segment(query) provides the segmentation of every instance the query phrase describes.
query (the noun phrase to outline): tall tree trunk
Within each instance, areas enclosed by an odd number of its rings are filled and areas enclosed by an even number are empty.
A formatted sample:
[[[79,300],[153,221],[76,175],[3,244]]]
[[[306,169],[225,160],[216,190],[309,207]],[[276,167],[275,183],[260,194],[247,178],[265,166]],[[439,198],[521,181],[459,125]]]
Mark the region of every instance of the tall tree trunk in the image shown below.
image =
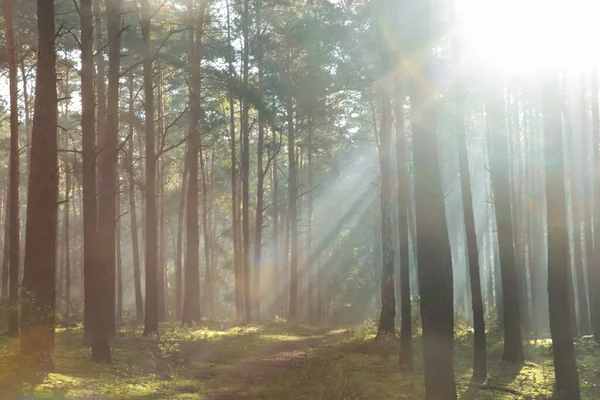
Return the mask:
[[[141,323],[144,318],[144,308],[141,285],[140,259],[140,255],[138,235],[137,208],[135,196],[135,176],[133,160],[134,154],[134,143],[133,139],[134,133],[134,76],[130,73],[128,86],[129,90],[128,109],[128,153],[125,165],[128,175],[128,190],[130,221],[130,226],[132,245],[132,252],[133,274],[136,312],[136,322]]]
[[[187,239],[185,269],[185,280],[182,322],[189,325],[200,321],[201,313],[200,307],[199,278],[199,243],[198,220],[198,164],[199,142],[199,126],[201,110],[200,95],[201,84],[200,79],[200,63],[202,56],[202,33],[207,3],[202,1],[197,15],[194,9],[194,1],[190,0],[189,7],[190,13],[193,17],[190,32],[190,73],[191,77],[190,94],[190,113],[188,147],[189,176],[186,215],[186,233]]]
[[[508,142],[506,136],[503,109],[503,93],[500,91],[493,94],[494,98],[490,103],[488,111],[491,126],[490,139],[493,143],[490,147],[490,174],[494,201],[498,240],[503,297],[503,311],[504,347],[503,360],[520,363],[524,359],[521,335],[518,279],[513,242],[513,226],[511,214],[508,150]]]
[[[145,152],[146,159],[145,182],[145,196],[146,202],[145,219],[146,223],[145,242],[145,264],[146,278],[144,335],[149,335],[158,331],[159,310],[158,301],[157,234],[156,176],[156,161],[154,119],[153,64],[150,45],[151,37],[151,14],[148,0],[142,0],[141,5],[141,27],[143,39],[143,66],[144,88],[145,134],[146,147]]]
[[[262,271],[261,259],[262,241],[263,206],[264,192],[264,181],[265,171],[263,171],[264,137],[264,117],[263,113],[264,83],[263,61],[264,55],[261,30],[261,16],[262,0],[256,0],[255,4],[256,14],[255,20],[257,35],[257,57],[258,79],[258,100],[259,104],[258,119],[257,167],[257,196],[255,226],[254,239],[254,249],[253,300],[256,321],[260,320],[261,269]]]
[[[474,343],[473,377],[484,380],[487,375],[487,363],[485,326],[483,302],[481,290],[479,256],[472,196],[469,161],[465,128],[464,101],[464,94],[462,82],[458,81],[455,94],[455,131],[458,154],[460,182],[461,182],[462,202],[468,255],[471,298],[473,315]]]
[[[591,80],[592,126],[592,153],[594,180],[593,213],[593,232],[600,232],[600,155],[599,151],[600,147],[600,123],[598,93],[599,88],[598,81],[598,71],[595,67],[592,72]],[[588,277],[590,293],[590,307],[592,318],[592,329],[596,342],[600,343],[600,268],[597,267],[600,265],[600,235],[593,234],[593,262],[588,262]]]
[[[83,256],[84,302],[84,323],[85,337],[90,339],[92,331],[97,329],[93,326],[100,322],[92,317],[98,305],[94,301],[100,288],[96,285],[95,276],[97,269],[96,249],[97,239],[96,145],[95,112],[94,77],[93,42],[93,25],[92,0],[82,0],[80,5],[81,21],[81,65],[82,133],[82,160],[83,224]]]
[[[235,108],[233,86],[228,90],[229,114],[229,127],[231,154],[231,191],[232,195],[231,199],[232,223],[233,261],[234,268],[235,294],[236,318],[239,322],[243,319],[244,309],[244,305],[243,284],[244,280],[242,267],[240,263],[239,244],[238,208],[237,179],[237,159],[236,154],[237,150],[235,142],[236,133],[235,132]],[[230,81],[231,86],[235,77],[235,70],[233,65],[235,54],[232,46],[228,54],[228,77]],[[228,43],[231,43],[231,30],[229,2],[227,0],[227,33]]]
[[[121,186],[119,185],[116,195],[116,214],[117,218],[116,223],[115,244],[116,248],[116,311],[116,324],[121,324],[123,315],[123,291],[122,268],[121,239]]]
[[[308,192],[307,199],[307,236],[305,253],[306,265],[307,287],[308,320],[310,324],[314,324],[315,307],[314,306],[315,295],[314,291],[315,279],[314,275],[313,246],[313,216],[314,212],[313,207],[313,194],[314,186],[313,155],[313,133],[312,120],[310,120],[308,130],[307,157],[308,168],[307,187]]]
[[[157,267],[157,290],[158,312],[158,321],[165,322],[167,315],[167,309],[166,304],[167,296],[166,292],[167,282],[165,279],[166,268],[165,258],[166,252],[164,227],[165,225],[165,192],[164,188],[165,182],[165,162],[164,157],[157,156],[155,161],[158,170],[157,179],[158,204],[157,209],[158,218],[157,235],[157,248],[158,252]],[[163,78],[162,69],[159,62],[157,66],[158,72],[158,94],[157,98],[158,118],[158,153],[164,148],[165,135],[164,128],[164,112],[163,89]]]
[[[565,322],[570,320],[569,299],[569,287],[571,283],[569,272],[569,248],[563,155],[563,142],[561,124],[561,107],[559,96],[557,76],[547,76],[543,86],[543,99],[545,147],[546,189],[548,241],[548,291],[550,311],[550,327],[552,339],[556,382],[556,393],[559,398],[578,400],[580,397],[579,384],[571,324]]]
[[[202,188],[202,224],[204,244],[205,268],[204,303],[204,312],[207,318],[211,318],[213,315],[211,294],[212,278],[212,274],[210,262],[211,251],[210,246],[211,240],[209,223],[208,219],[209,207],[209,197],[207,178],[208,173],[206,165],[207,161],[205,158],[205,152],[200,143],[199,149],[200,165]]]
[[[445,213],[444,197],[438,155],[438,139],[436,131],[437,114],[434,89],[429,79],[426,64],[429,60],[429,52],[421,50],[428,48],[432,34],[431,18],[433,11],[432,1],[421,1],[415,4],[417,15],[420,15],[416,47],[418,54],[415,61],[418,68],[415,72],[411,96],[413,131],[416,225],[418,262],[418,278],[420,291],[426,399],[431,400],[452,400],[457,398],[454,376],[453,361],[453,275],[449,237]]]
[[[399,275],[400,285],[401,328],[400,337],[400,347],[399,363],[402,369],[412,370],[413,364],[412,333],[412,314],[410,292],[411,288],[410,283],[408,228],[409,175],[408,177],[406,138],[404,130],[404,104],[405,96],[401,89],[402,81],[397,81],[395,89],[394,109],[396,142],[396,153],[398,188],[397,196],[398,206],[398,218],[400,261],[400,271]]]
[[[279,217],[279,193],[278,162],[278,154],[272,154],[272,163],[271,167],[272,171],[271,176],[271,211],[273,243],[272,245],[273,249],[272,264],[272,281],[271,288],[273,289],[281,287],[279,265],[280,267],[280,260]],[[273,129],[273,138],[271,144],[272,152],[279,152],[276,135],[276,131]],[[277,295],[275,295],[272,301],[277,301]]]
[[[96,158],[96,182],[99,191],[100,179],[100,165],[101,157],[100,153],[103,149],[105,137],[107,105],[106,104],[106,69],[104,56],[105,52],[105,47],[102,40],[103,32],[103,24],[100,4],[102,0],[92,0],[94,9],[93,12],[95,27],[95,35],[97,42],[96,48],[98,49],[97,60],[97,71],[94,82],[96,90],[97,101],[95,118],[96,124],[95,139],[99,151]],[[99,215],[96,215],[97,222],[99,225]],[[99,207],[99,201],[96,206]],[[100,208],[97,208],[97,214]]]
[[[394,266],[394,252],[392,226],[393,217],[392,208],[392,195],[393,185],[391,151],[392,143],[391,139],[392,121],[392,112],[390,96],[382,88],[381,97],[381,125],[379,137],[379,162],[381,174],[381,191],[380,195],[382,268],[381,269],[381,312],[377,335],[393,334],[395,330],[395,318],[396,314],[395,305]]]
[[[23,287],[24,299],[22,309],[20,348],[23,354],[33,356],[38,367],[44,370],[52,369],[52,356],[54,348],[55,308],[56,236],[57,202],[58,189],[57,176],[57,96],[54,41],[55,36],[54,11],[54,1],[37,0],[38,56],[35,91],[35,103],[31,145],[32,161],[27,194],[27,213]]]
[[[251,278],[250,271],[250,241],[249,218],[249,104],[248,88],[249,72],[249,50],[250,46],[249,31],[250,19],[249,0],[243,0],[243,7],[241,19],[241,24],[243,36],[242,77],[242,113],[241,117],[242,149],[241,171],[242,179],[242,258],[244,281],[245,322],[252,322],[251,308],[252,304],[251,298],[250,285]]]
[[[16,42],[14,31],[13,0],[4,0],[4,19],[6,38],[6,44],[9,72],[10,119],[10,155],[9,159],[10,169],[8,204],[10,238],[9,243],[9,259],[10,263],[9,270],[9,303],[8,332],[10,337],[17,337],[19,329],[18,307],[19,287],[20,244],[19,239],[19,195],[19,141],[18,100],[18,87],[17,76],[18,72]]]
[[[296,321],[298,317],[298,234],[297,211],[297,165],[295,145],[294,110],[292,95],[292,77],[293,73],[292,60],[292,50],[288,48],[286,56],[286,66],[285,70],[286,78],[285,86],[286,108],[286,113],[288,129],[288,177],[289,181],[288,188],[288,216],[290,224],[289,239],[289,243],[291,247],[289,266],[290,271],[289,294],[289,320]],[[287,248],[285,252],[287,258]]]

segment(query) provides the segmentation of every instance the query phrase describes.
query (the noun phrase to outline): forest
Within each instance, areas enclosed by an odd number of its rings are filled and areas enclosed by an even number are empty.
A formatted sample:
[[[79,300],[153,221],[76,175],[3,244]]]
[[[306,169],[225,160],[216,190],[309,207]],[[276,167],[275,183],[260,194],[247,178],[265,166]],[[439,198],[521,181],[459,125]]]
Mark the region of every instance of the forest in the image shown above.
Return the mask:
[[[0,399],[262,399],[351,400],[600,399],[600,233],[600,139],[598,7],[589,1],[477,0],[1,0],[0,35]]]

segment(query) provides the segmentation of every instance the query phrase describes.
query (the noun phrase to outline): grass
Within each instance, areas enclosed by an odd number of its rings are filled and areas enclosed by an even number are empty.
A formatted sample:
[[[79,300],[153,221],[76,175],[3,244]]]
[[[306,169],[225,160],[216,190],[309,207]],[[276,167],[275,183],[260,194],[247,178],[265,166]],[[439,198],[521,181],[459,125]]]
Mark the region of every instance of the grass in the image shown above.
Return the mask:
[[[396,341],[374,342],[375,327],[371,322],[351,328],[321,330],[316,328],[280,323],[271,323],[266,325],[230,328],[218,327],[183,328],[176,324],[162,324],[160,336],[142,337],[140,327],[122,327],[113,341],[113,364],[102,365],[91,362],[89,349],[83,345],[83,334],[81,328],[57,330],[55,372],[42,376],[35,382],[25,380],[18,370],[17,343],[0,337],[0,398],[16,397],[14,382],[21,379],[20,393],[40,398],[107,399],[217,399],[221,398],[341,400],[418,399],[424,395],[420,339],[415,337],[415,372],[398,371],[397,346]],[[550,340],[529,340],[525,345],[527,361],[520,367],[501,362],[502,346],[501,335],[492,331],[488,336],[489,383],[514,389],[525,394],[522,398],[551,399],[554,375]],[[472,331],[457,328],[455,346],[455,368],[457,387],[461,399],[517,399],[516,395],[495,391],[483,391],[469,386],[471,373],[472,345]],[[600,399],[600,348],[592,340],[580,340],[576,344],[583,399]]]

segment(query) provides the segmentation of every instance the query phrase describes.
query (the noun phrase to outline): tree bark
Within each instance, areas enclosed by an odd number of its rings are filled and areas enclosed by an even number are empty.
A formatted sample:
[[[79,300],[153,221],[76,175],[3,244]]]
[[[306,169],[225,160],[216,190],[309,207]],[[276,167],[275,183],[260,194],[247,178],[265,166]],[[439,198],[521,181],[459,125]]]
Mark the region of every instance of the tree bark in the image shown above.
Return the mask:
[[[66,163],[65,172],[65,201],[63,212],[63,229],[64,235],[63,239],[64,249],[64,269],[63,271],[65,284],[64,297],[65,304],[64,313],[64,319],[68,322],[70,318],[71,306],[71,297],[70,293],[71,279],[70,240],[70,215],[69,217],[71,200],[71,175],[70,166]]]
[[[133,160],[134,154],[134,143],[133,139],[134,135],[134,78],[132,73],[129,77],[128,122],[128,153],[125,165],[128,175],[128,192],[130,219],[130,226],[132,245],[132,252],[133,274],[136,312],[136,322],[141,323],[144,318],[144,308],[141,285],[140,259],[140,255],[138,233],[137,210],[135,195],[135,176]]]
[[[143,66],[144,88],[145,134],[146,145],[145,150],[146,161],[145,180],[145,195],[146,203],[145,218],[146,222],[145,243],[145,269],[146,273],[145,285],[146,289],[145,300],[145,312],[144,335],[149,335],[158,332],[159,309],[158,300],[157,235],[156,172],[156,161],[154,119],[153,64],[150,45],[152,24],[151,23],[151,12],[148,0],[142,0],[141,5],[141,26],[143,41]]]
[[[549,75],[545,80],[543,87],[543,99],[545,147],[546,189],[548,241],[547,251],[548,257],[548,290],[550,313],[550,327],[552,339],[556,382],[556,394],[558,398],[578,400],[580,398],[579,383],[573,340],[572,325],[565,322],[570,320],[569,299],[569,287],[571,283],[569,272],[569,245],[567,221],[562,131],[561,126],[561,107],[559,96],[557,76]]]
[[[408,227],[409,175],[408,177],[406,138],[404,130],[404,101],[405,97],[401,86],[403,82],[396,82],[394,107],[396,143],[396,157],[398,181],[398,221],[400,253],[400,271],[399,275],[400,285],[401,328],[400,337],[400,348],[399,363],[402,369],[412,370],[413,364],[412,333],[412,314],[410,293],[411,289],[410,281]]]
[[[521,335],[518,279],[513,242],[513,226],[511,212],[508,152],[508,147],[503,116],[503,92],[494,93],[494,98],[490,101],[488,112],[490,123],[490,140],[494,142],[490,147],[490,174],[494,201],[500,261],[500,268],[502,285],[504,342],[503,360],[510,362],[522,363],[524,359]]]
[[[183,272],[182,268],[183,250],[183,220],[185,212],[185,204],[186,206],[185,198],[187,191],[188,170],[189,164],[186,150],[186,156],[184,162],[184,169],[182,175],[182,184],[180,194],[177,231],[176,246],[175,275],[176,275],[175,290],[176,299],[175,304],[176,320],[180,320],[182,316],[183,284]]]
[[[393,219],[392,206],[392,193],[393,187],[391,151],[392,143],[391,139],[392,121],[392,112],[390,96],[382,88],[381,97],[381,125],[379,137],[379,160],[381,175],[381,191],[380,195],[381,219],[381,245],[382,257],[381,280],[381,312],[377,336],[394,333],[396,312],[395,307],[394,264],[392,223]]]
[[[37,0],[38,58],[36,77],[34,115],[31,146],[32,162],[27,191],[27,213],[23,287],[24,296],[22,310],[20,347],[22,354],[33,356],[38,368],[44,370],[52,369],[52,356],[54,348],[55,308],[56,234],[57,204],[58,187],[57,182],[57,96],[54,39],[55,35],[54,10],[54,1]]]
[[[9,77],[10,117],[10,154],[9,159],[10,169],[8,201],[9,227],[10,236],[9,243],[9,300],[8,331],[9,337],[17,337],[19,329],[18,307],[19,289],[20,244],[19,237],[19,195],[19,137],[18,104],[18,87],[17,76],[18,72],[16,42],[14,31],[14,5],[13,0],[4,0],[4,20],[6,39],[6,48],[8,61]]]
[[[593,232],[600,232],[600,155],[599,151],[600,147],[600,126],[598,98],[598,72],[595,67],[592,72],[591,82],[592,124],[592,152],[594,179],[593,214]],[[600,343],[600,268],[597,267],[600,265],[600,235],[593,234],[593,262],[588,262],[588,277],[590,293],[590,307],[592,318],[592,328],[596,343]]]
[[[298,235],[297,212],[297,165],[295,145],[294,110],[292,95],[292,51],[288,47],[285,61],[286,63],[285,73],[286,79],[285,85],[286,113],[288,129],[288,177],[289,181],[288,188],[288,216],[290,225],[289,238],[289,242],[291,249],[289,263],[290,274],[289,291],[289,321],[296,321],[298,317]],[[288,250],[286,248],[285,253],[287,259]]]

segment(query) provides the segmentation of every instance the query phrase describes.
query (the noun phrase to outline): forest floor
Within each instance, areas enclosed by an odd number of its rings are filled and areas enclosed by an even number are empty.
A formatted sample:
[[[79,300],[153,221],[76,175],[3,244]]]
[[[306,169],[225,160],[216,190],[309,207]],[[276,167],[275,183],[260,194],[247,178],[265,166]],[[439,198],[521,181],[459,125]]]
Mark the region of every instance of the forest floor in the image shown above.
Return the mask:
[[[370,323],[348,328],[326,329],[280,323],[270,323],[265,325],[227,328],[217,325],[194,328],[182,328],[177,324],[162,324],[160,336],[142,337],[141,327],[122,327],[113,342],[113,364],[101,365],[91,362],[89,349],[84,345],[81,328],[59,329],[56,338],[55,372],[31,379],[18,370],[14,355],[16,343],[0,337],[0,398],[73,399],[197,399],[213,400],[242,399],[379,400],[424,398],[420,339],[415,337],[415,372],[399,371],[396,341],[374,342],[374,325]],[[499,334],[489,333],[488,338],[489,383],[494,387],[509,388],[523,395],[518,395],[496,390],[485,390],[471,385],[472,331],[457,329],[455,351],[456,380],[461,399],[548,399],[552,397],[553,373],[551,342],[545,339],[527,341],[526,346],[526,361],[521,367],[501,362],[502,344]],[[577,341],[578,359],[583,399],[600,399],[600,348],[592,340]],[[14,385],[18,380],[20,389],[18,396]]]

